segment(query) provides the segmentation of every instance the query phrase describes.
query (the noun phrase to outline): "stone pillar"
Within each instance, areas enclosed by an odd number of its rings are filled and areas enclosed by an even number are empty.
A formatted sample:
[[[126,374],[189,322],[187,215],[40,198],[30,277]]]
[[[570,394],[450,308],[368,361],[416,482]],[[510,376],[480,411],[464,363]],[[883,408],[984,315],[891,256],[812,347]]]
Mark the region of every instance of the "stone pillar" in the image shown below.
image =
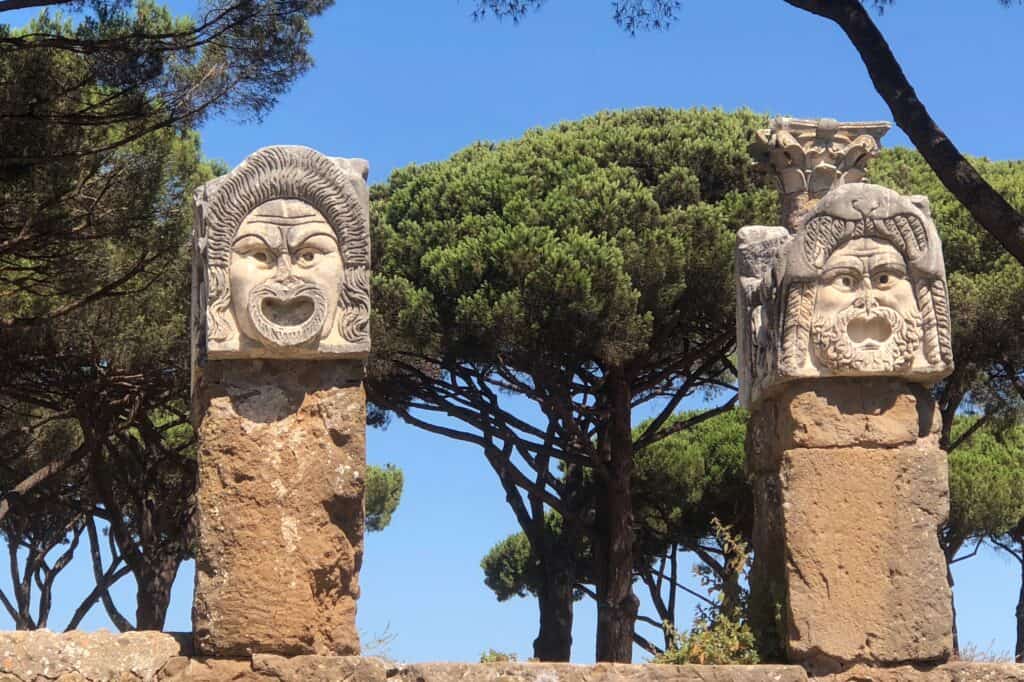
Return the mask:
[[[799,119],[787,117],[778,117],[772,120],[770,129],[758,130],[750,151],[759,164],[776,182],[780,192],[782,223],[791,230],[795,230],[803,216],[832,188],[844,184],[864,180],[866,163],[878,153],[881,139],[891,127],[888,122],[839,122],[833,119]]]
[[[938,542],[938,530],[948,514],[947,455],[938,447],[941,420],[927,387],[953,370],[948,303],[941,246],[925,197],[904,197],[886,188],[855,182],[833,188],[804,213],[792,234],[784,227],[748,226],[738,233],[738,345],[742,403],[752,411],[746,447],[755,496],[754,563],[751,576],[751,618],[765,642],[818,674],[860,663],[879,666],[945,661],[952,651],[952,608],[944,557]]]
[[[271,147],[257,151],[231,172],[197,190],[193,267],[193,415],[198,435],[197,552],[193,623],[196,652],[202,656],[243,657],[253,654],[359,654],[355,616],[364,533],[365,424],[364,361],[369,349],[369,227],[365,160],[330,158],[304,147]]]

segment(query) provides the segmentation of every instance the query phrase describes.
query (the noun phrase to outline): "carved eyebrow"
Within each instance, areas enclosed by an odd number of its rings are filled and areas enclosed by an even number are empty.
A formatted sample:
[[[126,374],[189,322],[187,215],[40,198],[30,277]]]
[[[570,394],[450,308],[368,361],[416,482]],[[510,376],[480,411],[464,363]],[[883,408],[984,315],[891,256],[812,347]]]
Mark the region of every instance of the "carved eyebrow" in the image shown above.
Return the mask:
[[[251,214],[254,218],[258,218],[263,221],[281,224],[290,224],[294,225],[312,222],[320,222],[324,219],[318,213],[314,212],[304,213],[300,215],[288,216],[283,216],[272,213],[267,213],[255,212]]]
[[[852,256],[842,257],[839,261],[826,265],[822,271],[823,276],[831,273],[842,272],[854,272],[861,275],[866,269],[861,259]]]
[[[266,225],[277,228],[282,229],[296,230],[306,226],[313,225],[324,226],[324,221],[314,216],[306,217],[299,219],[292,219],[273,217],[265,217],[255,216],[252,222],[258,224]]]
[[[908,270],[906,264],[902,257],[892,254],[879,254],[869,259],[868,265],[871,271],[882,269],[897,271],[905,273]]]
[[[337,237],[333,231],[321,223],[317,225],[317,229],[306,231],[297,228],[293,229],[288,232],[288,244],[290,249],[295,249],[314,237],[327,237],[337,245],[338,241]]]
[[[904,261],[902,256],[898,254],[888,253],[880,253],[878,254],[874,254],[869,258],[873,261],[878,262],[897,262],[903,265]]]
[[[232,245],[233,247],[238,246],[240,242],[251,239],[257,240],[261,242],[269,249],[274,250],[275,247],[271,244],[268,241],[264,236],[254,233],[248,233],[240,235],[236,238]]]
[[[879,273],[891,273],[903,276],[907,275],[907,268],[902,263],[890,262],[883,262],[872,265],[870,271],[872,275]]]

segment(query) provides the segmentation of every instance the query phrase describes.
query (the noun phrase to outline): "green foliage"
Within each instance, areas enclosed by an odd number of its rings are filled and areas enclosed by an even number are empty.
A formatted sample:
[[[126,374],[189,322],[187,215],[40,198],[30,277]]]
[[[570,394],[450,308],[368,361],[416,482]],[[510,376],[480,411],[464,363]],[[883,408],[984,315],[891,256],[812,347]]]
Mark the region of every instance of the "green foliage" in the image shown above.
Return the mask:
[[[681,0],[614,0],[612,4],[612,17],[617,25],[631,35],[644,31],[668,29],[677,19],[677,14],[682,5]],[[531,12],[537,10],[544,4],[545,0],[476,0],[473,16],[478,20],[492,15],[499,19],[508,18],[515,22],[519,22]]]
[[[514,653],[501,652],[490,648],[481,654],[479,663],[492,663],[515,662],[518,660],[518,656]]]
[[[719,521],[734,528],[744,538],[749,538],[752,524],[752,498],[746,478],[744,441],[748,414],[744,410],[732,409],[673,434],[643,449],[635,458],[634,477],[634,512],[640,526],[638,536],[647,556],[657,556],[671,543],[690,546],[703,539],[716,537],[714,523]],[[669,421],[668,426],[694,418],[696,413],[680,413]],[[642,423],[635,431],[642,434],[648,424]]]
[[[367,466],[366,473],[365,505],[366,527],[369,532],[379,532],[390,524],[393,514],[397,510],[403,490],[404,479],[402,470],[391,464],[387,464],[383,467],[372,465]]]
[[[745,152],[749,132],[765,119],[748,112],[642,110],[602,114],[549,129],[529,131],[522,139],[496,144],[477,143],[447,161],[397,170],[385,185],[374,188],[375,307],[374,336],[393,346],[425,354],[485,360],[502,353],[523,366],[561,356],[611,363],[668,353],[681,338],[724,325],[734,309],[729,287],[735,227],[767,219],[775,210],[775,195],[757,184]]]
[[[1008,428],[980,428],[962,445],[950,454],[949,482],[950,486],[950,524],[955,527],[969,530],[969,534],[975,537],[1000,537],[1024,520],[1024,426],[1015,425]],[[954,435],[971,427],[978,417],[959,418],[954,427]]]
[[[245,116],[262,117],[293,81],[312,65],[307,49],[311,36],[308,21],[331,5],[330,0],[205,0],[199,4],[197,18],[173,15],[168,8],[151,0],[78,0],[66,3],[55,0],[37,5],[50,6],[24,30],[0,23],[0,38],[3,42],[3,64],[23,70],[20,78],[0,80],[0,109],[6,133],[0,140],[4,167],[48,160],[64,165],[79,152],[99,153],[163,128],[183,130],[196,126],[212,114],[233,110]],[[44,126],[43,145],[34,137],[24,137]]]
[[[654,664],[674,664],[727,665],[732,664],[747,665],[758,664],[760,660],[755,644],[755,637],[748,624],[740,619],[723,615],[711,622],[703,618],[698,618],[689,632],[681,633],[675,632],[668,622],[663,626],[671,632],[673,641],[672,645],[652,660]]]
[[[987,232],[980,228],[967,211],[944,187],[919,155],[912,150],[897,148],[884,151],[869,167],[869,180],[909,194],[923,194],[929,198],[932,214],[942,238],[950,291],[956,372],[940,389],[940,398],[968,395],[970,401],[986,410],[1020,410],[1021,396],[1008,382],[1024,364],[1024,269]],[[972,163],[989,183],[1016,208],[1024,210],[1024,162],[971,159]],[[954,410],[949,410],[946,418],[951,420]]]
[[[78,0],[53,4],[22,30],[0,25],[0,233],[0,365],[5,377],[0,394],[0,526],[8,542],[39,548],[70,531],[75,542],[87,527],[96,553],[94,516],[111,524],[111,565],[94,567],[97,581],[108,585],[130,568],[139,586],[136,627],[160,628],[177,566],[192,553],[188,536],[195,479],[193,436],[188,420],[189,235],[192,221],[191,191],[223,169],[201,158],[198,135],[190,129],[211,114],[231,110],[258,118],[308,65],[309,18],[328,6],[320,0],[203,2],[198,20],[176,16],[151,0]],[[43,626],[54,573],[29,559],[9,610],[22,627]],[[133,626],[100,593],[115,624],[122,629]],[[28,588],[38,585],[38,619],[27,614],[36,599]],[[85,600],[73,623],[97,601]]]
[[[731,590],[736,589],[740,577],[744,575],[749,567],[750,555],[747,542],[716,518],[711,518],[712,532],[729,565],[725,575],[731,577],[733,585],[706,565],[698,565],[695,569],[703,585],[713,598],[713,606],[698,606],[696,618],[690,632],[678,633],[672,623],[665,621],[662,625],[668,644],[663,652],[654,658],[654,663],[723,665],[728,664],[755,664],[760,662],[756,637],[749,624],[746,614],[746,600],[728,596]]]
[[[493,546],[481,561],[481,568],[484,573],[484,582],[494,593],[498,601],[505,601],[514,596],[524,597],[529,594],[536,595],[537,585],[542,578],[539,574],[539,561],[525,533],[519,532],[510,535]]]
[[[519,594],[535,579],[553,587],[577,584],[574,557],[589,523],[591,541],[627,548],[622,552],[592,551],[606,564],[593,570],[598,589],[628,590],[628,583],[610,578],[631,571],[633,542],[631,529],[603,512],[625,498],[620,485],[634,455],[629,430],[632,409],[649,401],[716,385],[729,371],[725,356],[735,322],[731,272],[736,228],[745,224],[767,222],[777,213],[777,199],[751,166],[746,149],[754,129],[765,124],[765,117],[746,111],[640,109],[606,113],[525,134],[521,139],[495,144],[477,143],[443,162],[401,169],[372,191],[375,306],[371,323],[376,345],[367,383],[370,399],[418,426],[480,446],[496,471],[533,552],[532,559],[518,539],[496,549],[503,559],[484,567],[500,595]],[[506,406],[512,393],[535,401],[541,421],[526,423]],[[563,514],[562,543],[549,543],[544,531],[548,509]],[[603,609],[627,603],[627,594],[605,598]],[[459,428],[434,420],[441,413],[460,420]],[[583,466],[593,471],[592,490],[583,486]],[[565,465],[561,481],[550,476],[558,459]],[[553,648],[563,647],[568,637],[552,637]],[[542,652],[539,656],[566,656],[562,650]],[[618,651],[629,647],[616,632]]]
[[[712,605],[698,605],[698,612],[706,621],[715,622],[723,615],[735,617],[746,613],[748,593],[740,586],[741,579],[745,578],[750,564],[750,548],[746,540],[734,531],[732,527],[722,523],[718,518],[711,518],[712,537],[722,551],[722,565],[697,564],[693,569],[701,584],[712,598]]]
[[[530,595],[536,596],[543,578],[541,562],[525,533],[519,532],[510,535],[493,546],[481,561],[485,585],[493,591],[498,601],[505,601],[514,596],[523,597]],[[545,517],[546,537],[543,541],[550,545],[562,542],[563,519],[557,512],[549,511]],[[577,575],[582,581],[586,580],[591,559],[590,545],[585,541],[578,545],[575,559]],[[577,591],[576,598],[583,596]]]
[[[678,432],[641,450],[635,457],[632,484],[638,553],[637,564],[643,566],[651,564],[674,544],[685,550],[704,540],[718,541],[722,526],[728,526],[736,535],[727,535],[731,543],[742,543],[749,537],[752,520],[752,499],[744,471],[745,459],[744,443],[747,415],[744,410],[732,409]],[[481,562],[486,584],[501,602],[515,596],[535,595],[542,578],[539,561],[524,533],[514,533],[494,545]],[[588,543],[583,542],[576,557],[577,575],[584,580],[589,573],[590,549]],[[557,513],[549,512],[545,520],[550,542],[558,542],[563,520]],[[695,413],[682,413],[670,420],[669,425],[694,417]],[[638,436],[648,425],[645,421],[634,430]],[[730,551],[729,556],[736,560],[738,553]]]

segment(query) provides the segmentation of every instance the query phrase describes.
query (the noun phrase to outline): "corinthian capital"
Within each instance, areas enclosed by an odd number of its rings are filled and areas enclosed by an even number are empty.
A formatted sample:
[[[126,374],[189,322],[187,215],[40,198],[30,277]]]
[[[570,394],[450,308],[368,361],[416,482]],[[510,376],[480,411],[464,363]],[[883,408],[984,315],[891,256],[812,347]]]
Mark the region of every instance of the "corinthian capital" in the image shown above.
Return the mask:
[[[794,228],[799,217],[831,189],[844,184],[863,181],[867,162],[879,152],[881,139],[891,126],[889,122],[839,122],[833,119],[802,119],[779,117],[772,120],[771,128],[758,131],[749,151],[757,162],[774,177],[783,196],[783,220],[790,229]]]

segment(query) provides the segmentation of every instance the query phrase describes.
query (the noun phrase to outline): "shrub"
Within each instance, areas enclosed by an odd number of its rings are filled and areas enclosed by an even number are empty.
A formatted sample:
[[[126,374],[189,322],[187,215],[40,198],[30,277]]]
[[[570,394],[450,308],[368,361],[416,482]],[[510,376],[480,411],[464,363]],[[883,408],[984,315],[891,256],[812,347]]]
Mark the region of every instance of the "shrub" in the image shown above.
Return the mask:
[[[489,649],[480,655],[480,663],[491,663],[514,662],[518,660],[517,654],[497,651],[493,649]]]
[[[668,622],[664,626],[671,636],[671,644],[665,652],[652,659],[655,664],[701,664],[714,665],[737,664],[755,664],[759,662],[754,635],[748,624],[741,618],[720,614],[713,622],[698,617],[689,633],[677,633]]]

